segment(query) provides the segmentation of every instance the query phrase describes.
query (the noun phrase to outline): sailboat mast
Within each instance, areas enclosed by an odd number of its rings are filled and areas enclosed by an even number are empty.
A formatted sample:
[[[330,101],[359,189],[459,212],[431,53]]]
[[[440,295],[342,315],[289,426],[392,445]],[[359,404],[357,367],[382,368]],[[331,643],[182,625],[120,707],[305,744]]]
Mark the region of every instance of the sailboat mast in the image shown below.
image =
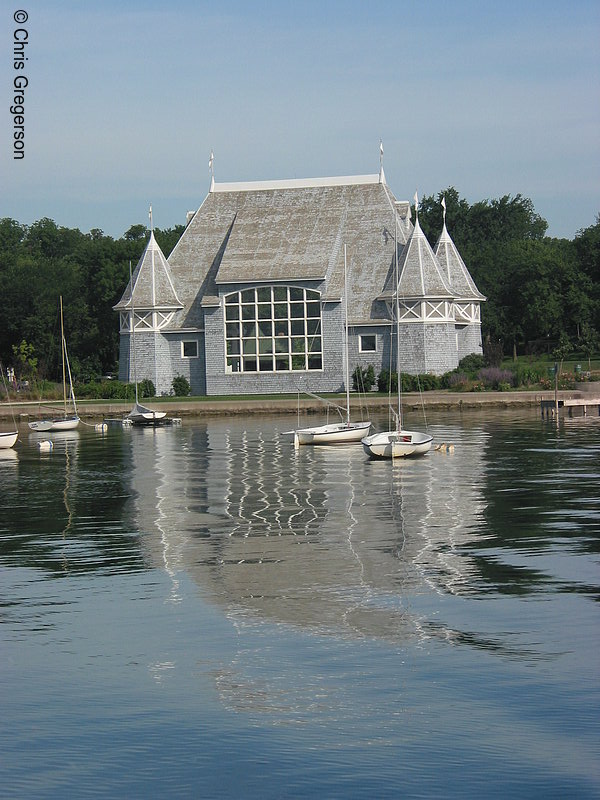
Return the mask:
[[[135,319],[134,302],[133,287],[132,274],[131,259],[129,262],[130,288],[131,316],[131,328],[130,351],[130,378],[131,376],[131,365],[133,365],[133,371],[135,394],[135,402],[137,407],[138,401],[138,390],[136,372],[135,345]]]
[[[60,299],[60,312],[61,334],[61,347],[62,367],[63,389],[64,415],[67,416],[67,406],[66,383],[65,358],[65,343],[64,332],[63,309],[63,299],[61,294]]]
[[[346,244],[344,244],[344,308],[345,330],[345,374],[346,396],[346,420],[348,425],[350,422],[350,400],[349,377],[349,354],[348,331],[347,282],[347,255]]]
[[[397,213],[394,209],[395,221],[395,237],[394,241],[395,251],[395,264],[396,286],[396,315],[397,363],[397,381],[398,385],[397,389],[398,401],[398,418],[397,423],[399,431],[402,430],[401,388],[400,359],[400,332],[399,309],[399,286],[398,263],[398,228]]]

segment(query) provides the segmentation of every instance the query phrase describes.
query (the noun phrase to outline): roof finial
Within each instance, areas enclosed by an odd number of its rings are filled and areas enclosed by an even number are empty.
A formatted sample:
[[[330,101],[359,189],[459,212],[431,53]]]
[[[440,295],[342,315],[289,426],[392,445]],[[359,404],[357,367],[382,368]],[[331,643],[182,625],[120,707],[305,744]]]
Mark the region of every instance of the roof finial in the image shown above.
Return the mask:
[[[208,164],[210,173],[211,175],[211,181],[210,190],[212,191],[214,187],[214,165],[213,167],[214,159],[214,154],[212,148],[211,151]]]
[[[379,180],[380,184],[382,182],[383,170],[383,160],[384,150],[382,141],[380,138],[380,165]]]
[[[415,209],[416,221],[418,221],[418,212],[419,204],[418,193],[419,192],[415,191],[414,200]]]
[[[446,217],[446,205],[445,196],[442,196],[441,205],[442,205],[443,213],[443,223],[445,227]]]
[[[153,222],[152,211],[152,207],[150,204],[149,210],[150,230],[152,234],[153,232]]]

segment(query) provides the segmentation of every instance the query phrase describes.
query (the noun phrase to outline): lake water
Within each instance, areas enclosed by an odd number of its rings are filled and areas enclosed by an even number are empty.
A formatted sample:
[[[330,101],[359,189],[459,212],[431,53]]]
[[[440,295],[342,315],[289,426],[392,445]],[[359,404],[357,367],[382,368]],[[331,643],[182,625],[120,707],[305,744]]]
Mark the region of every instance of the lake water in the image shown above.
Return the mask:
[[[455,450],[397,463],[369,461],[360,447],[294,449],[279,433],[295,426],[296,418],[218,418],[154,430],[112,428],[103,436],[87,425],[74,434],[53,435],[54,451],[41,454],[36,444],[42,437],[22,428],[17,452],[0,452],[1,702],[0,796],[8,798],[481,798],[596,798],[600,796],[600,568],[600,417],[545,422],[536,409],[509,411],[428,414],[428,427],[437,442],[453,443]],[[417,413],[406,422],[421,428]]]

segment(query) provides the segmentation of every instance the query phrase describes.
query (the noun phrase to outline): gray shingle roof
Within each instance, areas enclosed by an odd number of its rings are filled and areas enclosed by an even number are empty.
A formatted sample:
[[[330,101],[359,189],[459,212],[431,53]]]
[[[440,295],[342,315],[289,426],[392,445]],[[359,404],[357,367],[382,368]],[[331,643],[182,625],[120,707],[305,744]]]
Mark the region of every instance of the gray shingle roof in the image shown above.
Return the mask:
[[[445,222],[442,231],[434,249],[435,254],[457,299],[464,300],[474,300],[483,301],[487,298],[479,292],[466,266],[446,228]]]
[[[133,304],[136,309],[142,309],[159,308],[165,310],[183,309],[183,305],[179,299],[171,277],[170,270],[165,257],[155,239],[153,231],[151,231],[150,238],[132,275],[133,291]],[[118,304],[114,306],[114,310],[123,310],[131,308],[131,281],[127,286]]]
[[[445,298],[464,297],[482,299],[449,236],[442,234],[437,247],[444,260],[441,265],[417,222],[412,227],[409,202],[396,200],[381,174],[359,176],[247,183],[215,184],[190,221],[167,262],[152,235],[133,276],[135,308],[163,307],[176,311],[170,328],[194,328],[203,326],[203,307],[219,304],[219,293],[251,284],[308,281],[327,300],[340,301],[344,291],[344,244],[348,255],[348,311],[350,325],[389,320],[382,298],[394,295],[394,238],[398,238],[399,289],[401,298]],[[129,285],[115,310],[128,308],[131,301]]]
[[[349,319],[351,323],[367,322],[381,315],[374,300],[385,283],[392,265],[394,214],[398,213],[401,242],[405,241],[411,226],[407,217],[408,203],[398,203],[379,175],[238,184],[216,184],[192,219],[168,260],[172,275],[185,308],[177,317],[177,324],[187,327],[201,324],[202,298],[216,298],[227,285],[313,280],[324,297],[339,300],[343,293],[343,252],[345,243],[348,251]]]
[[[417,218],[412,232],[398,259],[398,272],[399,276],[398,295],[402,299],[430,298],[441,299],[454,297],[453,292],[443,274],[442,270],[432,249],[420,226]],[[393,273],[387,282],[384,294],[394,295]]]

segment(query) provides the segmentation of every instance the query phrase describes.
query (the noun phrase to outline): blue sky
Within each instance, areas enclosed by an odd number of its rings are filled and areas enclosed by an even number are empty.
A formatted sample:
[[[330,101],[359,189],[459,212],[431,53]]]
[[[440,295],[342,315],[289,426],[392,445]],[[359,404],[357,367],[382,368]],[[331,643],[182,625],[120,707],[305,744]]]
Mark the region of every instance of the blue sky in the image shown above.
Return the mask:
[[[47,215],[63,227],[98,228],[118,238],[133,224],[147,223],[150,202],[156,227],[166,228],[185,221],[186,211],[198,208],[209,189],[208,159],[213,150],[216,181],[260,180],[377,173],[379,166],[379,140],[383,140],[385,178],[398,199],[410,199],[454,186],[469,202],[519,194],[532,199],[537,212],[549,222],[549,235],[569,238],[595,222],[600,208],[600,10],[597,0],[476,2],[338,1],[219,2],[108,0],[95,3],[43,0],[1,0],[0,46],[2,121],[0,128],[0,215],[28,224]],[[15,75],[29,78],[25,94],[25,159],[13,161],[13,118],[9,111]],[[17,27],[28,30],[27,65],[20,73],[13,69],[13,36]],[[29,20],[20,27],[12,18],[17,9],[27,10]]]

